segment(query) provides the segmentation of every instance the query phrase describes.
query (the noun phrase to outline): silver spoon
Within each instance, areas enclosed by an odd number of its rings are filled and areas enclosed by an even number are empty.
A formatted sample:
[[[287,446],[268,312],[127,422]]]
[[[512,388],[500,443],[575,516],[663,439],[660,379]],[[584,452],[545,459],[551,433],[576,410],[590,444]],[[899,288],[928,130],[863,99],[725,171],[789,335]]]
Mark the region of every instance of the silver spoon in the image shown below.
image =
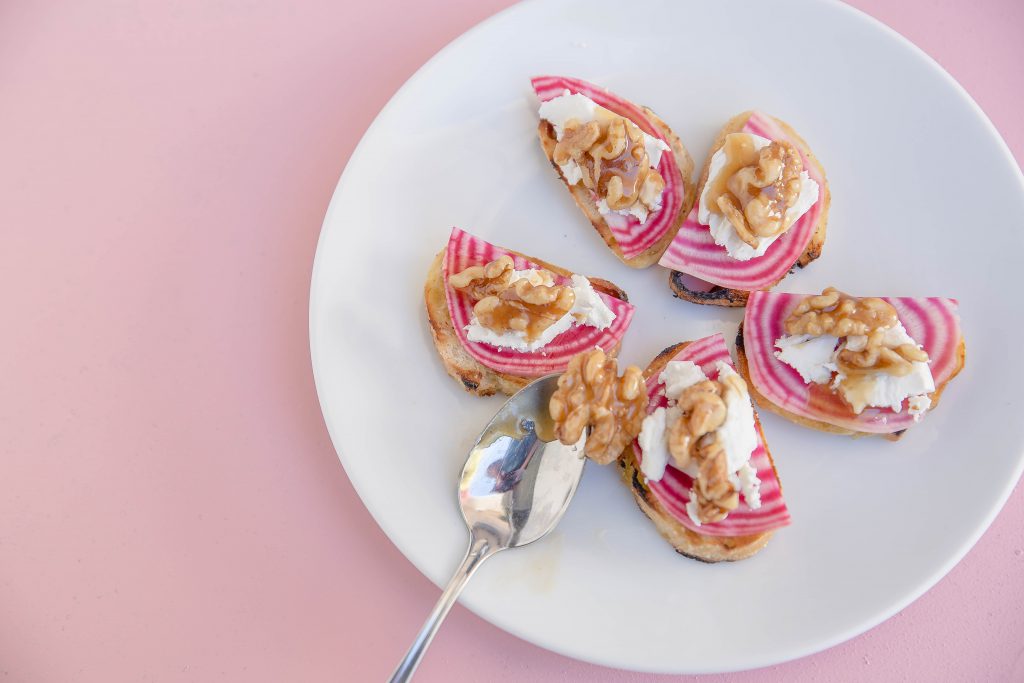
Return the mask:
[[[585,462],[580,448],[562,445],[554,436],[554,427],[548,412],[549,399],[556,388],[558,375],[549,375],[531,383],[508,400],[485,428],[469,452],[458,486],[458,498],[462,513],[471,534],[467,553],[409,650],[390,678],[391,683],[409,681],[431,641],[469,578],[484,560],[501,550],[526,545],[543,537],[553,529],[564,513],[577,488]]]

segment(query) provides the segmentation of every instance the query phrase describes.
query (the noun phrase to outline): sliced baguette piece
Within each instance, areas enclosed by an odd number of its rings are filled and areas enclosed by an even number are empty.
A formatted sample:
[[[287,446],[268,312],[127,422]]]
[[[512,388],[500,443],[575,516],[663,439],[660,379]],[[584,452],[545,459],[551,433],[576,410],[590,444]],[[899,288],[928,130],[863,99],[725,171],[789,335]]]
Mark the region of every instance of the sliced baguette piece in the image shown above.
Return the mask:
[[[618,462],[623,483],[630,489],[639,508],[654,524],[660,535],[674,547],[677,553],[707,563],[742,560],[752,556],[766,546],[774,531],[769,531],[759,534],[731,537],[703,535],[690,530],[675,519],[665,508],[645,483],[645,479],[636,460],[631,443],[624,451]],[[644,371],[645,379],[660,374],[667,364],[684,348],[692,342],[684,342],[665,348]],[[760,422],[755,414],[755,422],[774,470],[775,468]]]
[[[650,108],[638,106],[650,120],[667,142],[675,158],[684,191],[683,202],[670,227],[663,236],[649,247],[632,258],[627,258],[619,247],[616,239],[587,189],[582,184],[570,185],[553,159],[554,150],[557,142],[553,126],[543,119],[538,123],[538,135],[542,149],[560,179],[580,209],[609,248],[626,265],[635,268],[646,268],[656,263],[675,236],[692,207],[696,196],[696,187],[693,181],[694,161],[676,134]]]
[[[757,390],[750,377],[748,362],[745,351],[745,344],[743,335],[744,327],[741,321],[736,337],[736,350],[737,370],[747,383],[748,390],[758,406],[803,427],[827,433],[857,437],[876,436],[891,441],[897,441],[906,433],[906,429],[889,433],[876,433],[855,430],[795,414],[774,403]],[[961,336],[957,349],[957,367],[950,377],[936,387],[936,391],[929,395],[932,401],[929,412],[936,407],[945,388],[949,383],[964,367],[966,355],[965,342]]]
[[[804,268],[820,256],[825,242],[830,201],[830,192],[824,168],[803,139],[789,124],[775,117],[771,117],[785,132],[815,166],[825,180],[823,190],[823,206],[816,228],[804,251],[788,272],[764,289],[769,289],[797,268]],[[693,303],[730,307],[743,307],[750,292],[744,290],[727,288],[709,283],[702,283],[708,287],[703,289],[694,285],[699,279],[672,269],[669,276],[669,285],[675,296]],[[730,119],[719,132],[706,157],[694,199],[701,197],[707,181],[712,157],[724,145],[726,136],[732,133],[741,132],[753,112],[746,111]]]
[[[442,263],[445,252],[443,249],[434,259],[428,272],[424,290],[425,304],[431,332],[435,346],[448,374],[460,383],[466,391],[481,396],[494,395],[497,391],[511,396],[536,378],[519,376],[495,371],[483,365],[468,353],[455,333],[448,307],[442,270]],[[628,297],[622,289],[610,282],[599,278],[588,278],[594,289],[624,301],[628,302]],[[572,272],[533,257],[511,251],[558,275],[569,277]],[[604,351],[610,356],[616,356],[621,344],[617,344],[611,348]]]

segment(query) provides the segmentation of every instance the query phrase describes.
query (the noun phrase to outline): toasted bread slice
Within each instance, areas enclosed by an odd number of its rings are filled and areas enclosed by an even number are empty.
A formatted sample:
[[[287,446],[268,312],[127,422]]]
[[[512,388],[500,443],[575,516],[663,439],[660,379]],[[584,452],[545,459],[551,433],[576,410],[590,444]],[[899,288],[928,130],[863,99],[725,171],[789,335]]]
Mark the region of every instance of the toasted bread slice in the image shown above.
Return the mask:
[[[790,125],[779,119],[772,117],[800,149],[800,150],[816,167],[824,181],[822,211],[816,228],[805,250],[788,272],[805,267],[821,255],[826,236],[827,221],[830,204],[830,191],[824,169],[807,144]],[[745,305],[749,292],[712,285],[709,289],[701,290],[687,285],[687,274],[672,270],[669,277],[669,285],[676,297],[695,303],[731,307],[740,307]],[[700,197],[707,181],[712,157],[724,144],[726,136],[732,133],[741,132],[753,112],[748,111],[731,118],[719,132],[705,160],[695,197]],[[769,289],[784,278],[786,274],[765,288]]]
[[[645,484],[631,444],[624,451],[618,462],[623,482],[631,491],[638,506],[653,523],[660,534],[682,555],[708,563],[742,560],[755,554],[765,546],[775,531],[770,531],[759,534],[732,537],[712,536],[697,533],[682,525],[665,508]],[[644,379],[660,374],[669,361],[691,342],[684,342],[669,347],[660,353],[644,371]],[[763,433],[755,413],[755,420],[758,431]],[[765,440],[765,452],[771,457]]]
[[[442,271],[444,249],[433,260],[428,273],[424,290],[426,310],[434,343],[449,375],[458,381],[466,391],[482,396],[494,395],[497,391],[511,396],[536,378],[532,377],[523,377],[495,371],[483,365],[468,353],[455,333],[448,307]],[[628,302],[626,293],[611,282],[597,278],[588,278],[595,290]],[[532,257],[524,257],[558,275],[569,277],[572,272]],[[618,353],[620,343],[605,351],[610,357]]]
[[[897,441],[902,437],[906,429],[890,433],[879,433],[854,430],[795,414],[779,406],[760,393],[750,379],[743,335],[743,324],[741,321],[736,339],[737,370],[746,382],[750,393],[759,407],[774,413],[798,425],[828,433],[858,437],[865,436],[878,436],[891,441]],[[942,393],[948,384],[964,367],[966,352],[965,342],[961,337],[957,350],[957,367],[950,377],[940,384],[930,396],[932,402],[929,411],[937,407]]]
[[[539,122],[538,135],[543,150],[549,161],[581,210],[607,245],[624,264],[636,268],[646,268],[656,263],[675,236],[691,209],[696,196],[696,187],[693,182],[694,162],[679,138],[654,112],[646,107],[639,107],[667,141],[674,155],[684,190],[683,204],[668,231],[656,242],[642,252],[631,258],[625,257],[620,248],[614,235],[599,211],[588,190],[580,184],[570,185],[553,159],[554,148],[557,142],[553,126],[544,119]]]

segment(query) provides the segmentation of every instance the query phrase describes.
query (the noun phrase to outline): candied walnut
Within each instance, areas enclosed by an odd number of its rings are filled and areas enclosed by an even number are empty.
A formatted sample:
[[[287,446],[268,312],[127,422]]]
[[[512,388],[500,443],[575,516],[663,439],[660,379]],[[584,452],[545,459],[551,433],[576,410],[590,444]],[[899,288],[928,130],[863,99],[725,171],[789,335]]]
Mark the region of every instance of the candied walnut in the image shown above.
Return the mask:
[[[719,428],[724,421],[726,414],[726,407],[720,395],[722,389],[717,382],[705,380],[686,389],[679,397],[676,404],[680,411],[680,417],[668,426],[667,435],[669,452],[676,467],[682,469],[687,467],[696,453],[698,443],[703,436]]]
[[[702,524],[718,522],[725,518],[731,511],[737,508],[739,501],[739,495],[731,481],[725,450],[719,441],[716,434],[708,434],[703,437],[699,445],[697,458],[698,464],[698,475],[695,479],[692,492],[694,496],[699,518]]]
[[[642,204],[649,208],[656,206],[661,195],[665,187],[665,182],[662,176],[655,169],[648,173],[641,186],[639,192],[639,199]]]
[[[535,340],[548,328],[570,312],[575,302],[575,294],[571,287],[554,285],[536,285],[525,278],[514,282],[508,287],[497,294],[484,297],[473,306],[474,314],[480,324],[500,334],[509,331],[522,332],[528,341]]]
[[[656,169],[652,168],[644,143],[643,133],[636,125],[624,118],[619,117],[609,123],[605,141],[592,149],[590,153],[593,159],[592,178],[596,185],[596,192],[604,198],[609,208],[613,210],[626,210],[638,203],[652,210],[664,188],[664,179]]]
[[[759,151],[753,164],[736,167],[743,162],[730,159],[722,173],[726,175],[723,191],[717,192],[713,204],[732,224],[741,240],[756,249],[762,238],[774,237],[788,230],[792,223],[786,220],[787,210],[796,204],[800,194],[803,165],[799,152],[788,142],[774,141]],[[728,140],[724,147],[727,155],[743,155],[745,148],[736,141]],[[715,185],[721,185],[722,180],[715,180]],[[753,154],[751,149],[745,155]]]
[[[726,401],[733,392],[748,402],[749,394],[744,381],[739,375],[731,374],[719,381],[705,380],[685,389],[675,404],[680,410],[679,418],[668,426],[668,447],[675,466],[681,470],[695,463],[697,470],[693,488],[700,523],[719,522],[738,506],[739,496],[731,480],[726,454],[718,439],[717,431],[724,423],[727,414]]]
[[[553,154],[553,159],[557,165],[565,165],[571,160],[579,161],[598,141],[601,135],[601,129],[597,121],[592,121],[582,125],[575,119],[570,119],[566,124],[563,130],[563,138],[556,143]]]
[[[583,125],[574,119],[566,122],[561,140],[556,143],[551,159],[560,166],[575,160],[580,169],[583,185],[604,199],[611,210],[626,210],[639,203],[650,211],[656,207],[665,186],[665,180],[651,162],[644,143],[643,131],[631,121],[621,116],[609,115]]]
[[[554,274],[544,269],[533,270],[528,277],[513,281],[514,263],[510,256],[504,255],[482,266],[472,266],[448,278],[452,287],[464,292],[476,302],[473,309],[478,322],[499,334],[509,331],[521,332],[529,342],[535,340],[549,327],[570,312],[575,302],[575,294],[571,286],[555,284]]]
[[[785,330],[789,335],[805,334],[818,335],[827,334],[838,337],[857,335],[869,336],[878,331],[894,327],[898,321],[898,316],[894,307],[884,300],[872,297],[859,299],[843,294],[833,287],[824,289],[821,295],[810,296],[801,301],[784,323]]]
[[[454,288],[464,292],[476,301],[489,296],[496,295],[508,288],[514,271],[514,263],[512,258],[506,254],[482,266],[471,266],[460,272],[449,276],[449,284]]]
[[[609,357],[599,347],[577,355],[571,359],[566,370],[558,381],[558,387],[550,399],[549,412],[555,424],[556,435],[563,444],[576,444],[586,428],[590,428],[584,451],[586,455],[600,464],[607,464],[617,459],[623,450],[639,433],[646,413],[647,397],[642,372],[637,366],[628,366],[619,378],[617,371],[617,360]]]
[[[589,150],[590,155],[596,160],[600,161],[616,159],[624,154],[630,146],[629,143],[642,139],[639,130],[635,125],[621,117],[615,117],[609,121],[605,130],[603,140],[592,146]]]
[[[879,372],[897,376],[905,376],[912,372],[914,362],[928,362],[928,355],[924,350],[912,344],[903,344],[893,348],[884,346],[877,342],[873,345],[870,340],[864,350],[856,351],[845,348],[841,350],[837,356],[837,370],[846,377]]]

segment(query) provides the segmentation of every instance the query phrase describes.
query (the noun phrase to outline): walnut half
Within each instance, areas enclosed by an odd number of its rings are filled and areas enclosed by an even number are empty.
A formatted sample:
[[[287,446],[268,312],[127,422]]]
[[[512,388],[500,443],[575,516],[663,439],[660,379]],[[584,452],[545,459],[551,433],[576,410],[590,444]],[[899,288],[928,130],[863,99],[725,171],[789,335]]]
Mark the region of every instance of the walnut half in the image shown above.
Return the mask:
[[[586,456],[601,464],[607,464],[617,459],[624,449],[639,433],[646,413],[647,397],[642,371],[637,366],[628,366],[619,378],[617,371],[617,361],[607,356],[602,349],[596,348],[577,355],[571,359],[565,371],[558,381],[558,387],[549,401],[549,412],[555,424],[556,435],[563,444],[569,445],[577,443],[586,428],[590,428],[584,451]]]
[[[702,524],[718,522],[725,518],[730,512],[738,507],[739,495],[730,479],[725,451],[715,434],[709,434],[702,438],[697,454],[698,472],[692,491],[698,512],[698,517]]]
[[[687,467],[698,451],[698,445],[702,437],[716,430],[724,421],[726,414],[726,407],[721,397],[721,387],[717,382],[705,380],[687,388],[679,397],[676,404],[680,411],[679,418],[668,426],[667,434],[669,452],[676,467],[681,470]]]
[[[562,139],[556,143],[552,157],[556,164],[565,165],[571,160],[580,161],[584,155],[597,143],[601,136],[601,129],[598,121],[591,121],[585,124],[581,124],[575,119],[570,119],[565,125]]]
[[[455,274],[449,275],[449,283],[453,288],[465,292],[472,300],[479,300],[499,293],[508,287],[514,271],[514,263],[512,258],[506,254],[484,265],[471,266]]]
[[[717,207],[730,221],[741,239],[751,247],[758,248],[761,239],[776,236],[788,230],[791,224],[786,221],[786,214],[789,208],[795,205],[800,195],[803,166],[799,152],[788,142],[773,141],[759,151],[756,164],[739,168],[726,182],[727,191],[717,198]]]

